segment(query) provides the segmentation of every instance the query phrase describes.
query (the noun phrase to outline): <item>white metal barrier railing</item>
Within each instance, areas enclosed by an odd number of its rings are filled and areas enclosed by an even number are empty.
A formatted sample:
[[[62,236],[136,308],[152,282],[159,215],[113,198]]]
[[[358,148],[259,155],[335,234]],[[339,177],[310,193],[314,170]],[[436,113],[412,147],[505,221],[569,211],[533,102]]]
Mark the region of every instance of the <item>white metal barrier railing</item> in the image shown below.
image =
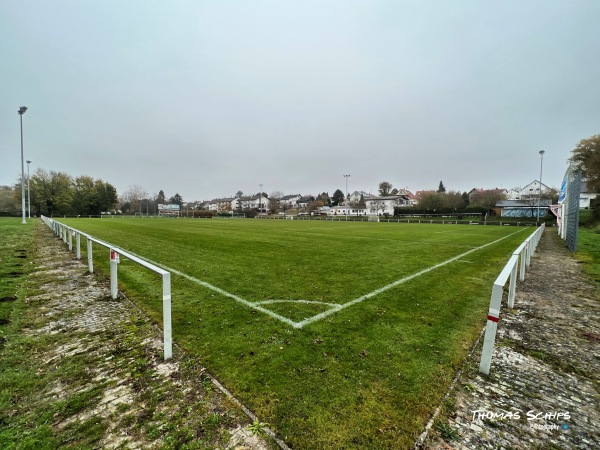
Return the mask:
[[[489,375],[495,340],[497,330],[502,299],[505,285],[509,280],[509,286],[507,303],[508,307],[513,308],[516,288],[517,268],[519,268],[519,280],[524,281],[526,267],[529,267],[531,263],[531,258],[537,247],[545,228],[544,224],[538,228],[528,237],[513,253],[508,262],[495,281],[493,285],[489,309],[479,370],[482,374]]]
[[[121,255],[160,275],[162,279],[163,307],[163,328],[164,360],[172,358],[172,335],[171,312],[171,273],[136,256],[116,246],[93,237],[88,234],[63,224],[45,216],[41,216],[42,219],[51,230],[68,245],[69,251],[73,251],[73,237],[75,237],[75,243],[77,259],[81,259],[81,235],[87,239],[87,249],[88,269],[90,273],[94,273],[93,250],[93,242],[109,249],[111,297],[116,300],[118,294],[118,285],[117,281],[118,273],[117,269]]]

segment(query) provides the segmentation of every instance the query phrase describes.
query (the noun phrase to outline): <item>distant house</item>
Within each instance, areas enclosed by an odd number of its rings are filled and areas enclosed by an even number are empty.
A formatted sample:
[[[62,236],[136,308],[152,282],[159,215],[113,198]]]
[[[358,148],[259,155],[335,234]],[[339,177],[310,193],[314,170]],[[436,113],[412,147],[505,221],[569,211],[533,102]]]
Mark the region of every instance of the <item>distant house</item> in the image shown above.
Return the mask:
[[[318,215],[316,216],[323,215],[329,215],[331,210],[331,207],[327,206],[321,206],[311,212],[311,215]]]
[[[361,197],[364,199],[368,198],[370,195],[369,193],[362,191],[354,191],[354,192],[348,195],[348,201],[352,204],[358,204],[360,201]]]
[[[203,210],[207,210],[209,209],[210,201],[201,201],[203,202],[199,202],[195,205],[195,209],[198,210],[202,209]]]
[[[519,200],[521,197],[521,188],[519,187],[514,187],[516,188],[509,189],[507,192],[506,196],[506,200]]]
[[[580,205],[579,205],[581,209],[588,209],[591,207],[592,201],[597,198],[598,194],[590,192],[586,182],[584,181],[581,185],[580,201]]]
[[[545,184],[541,183],[537,180],[534,180],[523,188],[521,190],[519,199],[525,199],[533,197],[538,197],[540,194],[540,189],[542,195],[548,194],[552,194],[552,189]]]
[[[405,189],[399,189],[397,193],[397,195],[407,196],[408,200],[408,205],[406,206],[415,206],[418,204],[418,200],[416,195],[409,191]]]
[[[315,201],[315,197],[313,196],[304,196],[297,200],[296,204],[299,209],[305,209],[307,208],[309,203]]]
[[[235,210],[244,210],[257,209],[261,212],[266,212],[268,208],[269,204],[269,198],[264,194],[256,194],[252,196],[244,196],[237,198],[232,201],[232,208]]]
[[[386,196],[379,197],[375,196],[371,196],[365,199],[366,209],[368,215],[394,215],[394,208],[400,206],[410,206],[410,199],[405,195],[392,195]]]
[[[211,211],[221,212],[226,211],[232,211],[232,203],[237,199],[232,197],[233,198],[219,198],[211,200],[208,204],[207,210]]]
[[[415,192],[414,197],[415,198],[417,202],[427,195],[431,195],[436,193],[438,191],[432,190],[421,190]]]
[[[291,194],[293,195],[288,195],[282,196],[279,200],[281,207],[289,207],[291,208],[296,207],[297,203],[302,197],[300,194]]]
[[[488,189],[478,188],[473,188],[472,190],[468,192],[469,200],[471,201],[475,196],[479,195],[492,194],[496,194],[503,195],[506,197],[508,194],[508,190],[503,188]]]
[[[367,215],[367,208],[361,208],[355,207],[348,205],[339,205],[330,208],[328,214],[331,215],[344,215],[342,216],[351,215],[355,216],[360,215]]]

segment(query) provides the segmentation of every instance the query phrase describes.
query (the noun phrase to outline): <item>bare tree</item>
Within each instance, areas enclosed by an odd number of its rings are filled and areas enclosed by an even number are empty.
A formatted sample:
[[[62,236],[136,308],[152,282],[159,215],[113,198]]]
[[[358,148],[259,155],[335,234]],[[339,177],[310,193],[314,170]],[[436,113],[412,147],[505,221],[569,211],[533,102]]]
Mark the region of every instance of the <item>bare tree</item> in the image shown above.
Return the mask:
[[[279,210],[281,206],[280,198],[283,197],[283,193],[280,191],[273,191],[270,196],[270,197],[268,201],[268,209],[272,214],[276,214]]]
[[[121,202],[124,203],[128,202],[131,206],[131,210],[135,212],[141,212],[141,204],[142,200],[147,198],[149,194],[144,190],[142,186],[138,185],[132,185],[123,194],[121,198]]]

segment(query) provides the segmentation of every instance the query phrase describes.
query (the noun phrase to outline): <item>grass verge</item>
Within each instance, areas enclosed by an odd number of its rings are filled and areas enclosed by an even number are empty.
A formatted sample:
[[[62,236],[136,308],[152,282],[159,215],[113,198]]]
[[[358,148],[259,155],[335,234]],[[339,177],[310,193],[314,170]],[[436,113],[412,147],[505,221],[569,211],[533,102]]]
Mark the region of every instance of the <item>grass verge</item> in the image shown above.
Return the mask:
[[[224,448],[232,442],[233,434],[244,435],[243,427],[252,425],[246,416],[216,389],[198,360],[180,351],[167,365],[160,360],[157,331],[150,322],[120,301],[109,300],[105,279],[84,274],[83,267],[68,255],[57,241],[49,241],[48,232],[41,223],[22,225],[15,220],[0,219],[0,273],[19,271],[19,277],[0,277],[1,297],[1,312],[7,323],[1,326],[0,365],[0,449],[113,448],[204,449]]]

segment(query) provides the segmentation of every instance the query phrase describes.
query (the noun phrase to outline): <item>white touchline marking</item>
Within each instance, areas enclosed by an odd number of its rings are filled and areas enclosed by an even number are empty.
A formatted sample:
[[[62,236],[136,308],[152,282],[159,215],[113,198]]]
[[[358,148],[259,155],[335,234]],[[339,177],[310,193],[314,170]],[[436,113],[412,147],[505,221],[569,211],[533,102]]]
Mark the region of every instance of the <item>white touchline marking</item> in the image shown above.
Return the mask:
[[[295,324],[293,328],[301,328],[306,325],[322,319],[330,315],[361,302],[395,287],[431,271],[446,265],[463,257],[469,254],[501,241],[515,234],[524,231],[520,230],[499,239],[470,250],[445,261],[393,282],[381,288],[359,297],[346,303],[319,314]]]
[[[525,231],[522,229],[494,241],[468,251],[435,265],[393,282],[383,287],[343,304],[334,304],[322,302],[303,300],[286,300],[290,302],[305,303],[317,303],[333,307],[328,310],[299,322],[295,322],[288,318],[280,315],[260,306],[260,304],[268,304],[287,301],[285,300],[268,300],[255,303],[246,300],[211,284],[159,263],[140,256],[132,252],[128,252],[143,259],[150,263],[176,274],[207,288],[219,293],[224,296],[232,299],[250,308],[260,311],[297,329],[303,328],[306,325],[320,320],[333,314],[377,295],[415,278],[459,259],[469,254],[501,241],[513,235]]]
[[[228,292],[207,282],[198,279],[182,272],[146,258],[142,258],[155,265],[189,280],[216,292],[224,296],[232,299],[253,309],[260,311],[297,329],[297,323],[288,318],[275,313],[267,309],[246,300],[234,294]]]

